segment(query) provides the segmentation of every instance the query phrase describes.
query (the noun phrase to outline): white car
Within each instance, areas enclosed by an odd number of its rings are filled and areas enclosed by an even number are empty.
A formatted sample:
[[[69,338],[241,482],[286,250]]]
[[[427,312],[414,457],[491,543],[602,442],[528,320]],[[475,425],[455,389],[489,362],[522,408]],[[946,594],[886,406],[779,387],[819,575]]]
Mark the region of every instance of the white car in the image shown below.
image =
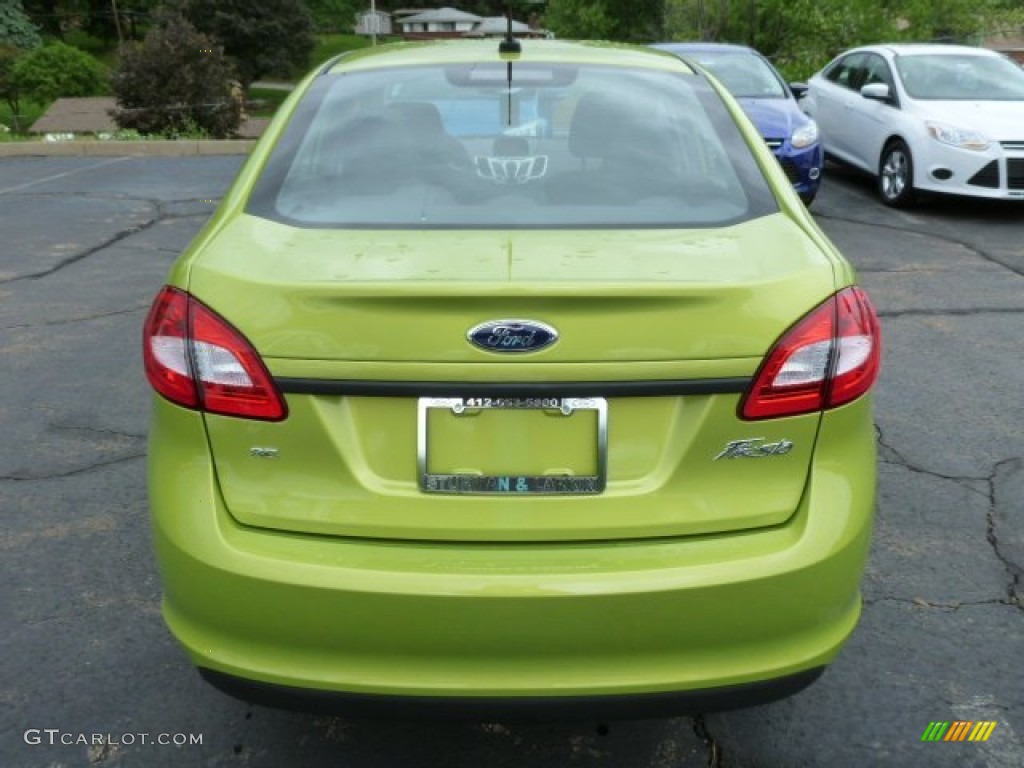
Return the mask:
[[[877,176],[880,198],[890,206],[910,206],[917,190],[990,198],[1024,201],[1024,70],[1008,57],[988,49],[940,44],[894,44],[859,47],[843,53],[810,79],[807,95],[800,106],[818,122],[826,155]]]

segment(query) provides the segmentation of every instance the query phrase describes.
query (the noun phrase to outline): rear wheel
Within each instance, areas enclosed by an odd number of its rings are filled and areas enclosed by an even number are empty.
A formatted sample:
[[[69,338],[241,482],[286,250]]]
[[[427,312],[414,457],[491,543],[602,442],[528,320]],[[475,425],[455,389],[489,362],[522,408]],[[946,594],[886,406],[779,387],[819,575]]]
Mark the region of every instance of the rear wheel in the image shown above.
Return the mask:
[[[913,172],[913,161],[909,148],[902,140],[893,140],[884,148],[879,162],[878,189],[882,201],[887,205],[895,207],[906,207],[914,203]]]

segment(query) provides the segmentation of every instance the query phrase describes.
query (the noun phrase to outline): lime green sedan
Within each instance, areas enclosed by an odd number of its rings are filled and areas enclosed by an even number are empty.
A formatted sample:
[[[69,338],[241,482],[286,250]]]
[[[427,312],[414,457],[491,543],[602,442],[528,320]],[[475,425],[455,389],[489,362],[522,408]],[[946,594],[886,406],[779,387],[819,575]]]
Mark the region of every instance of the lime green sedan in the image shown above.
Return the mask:
[[[375,48],[335,59],[309,75],[284,105],[213,217],[173,267],[144,325],[144,360],[154,395],[149,450],[149,493],[166,623],[206,680],[245,700],[358,714],[632,717],[741,707],[794,693],[813,681],[837,654],[859,619],[860,580],[869,543],[876,475],[870,394],[881,360],[879,321],[848,264],[816,226],[752,124],[717,82],[663,51],[528,39],[518,46],[485,40]]]

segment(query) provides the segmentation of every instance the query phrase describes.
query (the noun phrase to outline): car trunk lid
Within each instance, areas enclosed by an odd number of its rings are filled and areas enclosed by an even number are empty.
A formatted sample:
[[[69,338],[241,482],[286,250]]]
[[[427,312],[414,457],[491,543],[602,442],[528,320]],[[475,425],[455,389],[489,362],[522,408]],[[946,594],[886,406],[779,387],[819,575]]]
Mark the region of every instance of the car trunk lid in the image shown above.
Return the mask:
[[[735,415],[742,390],[773,343],[795,320],[836,290],[832,263],[789,218],[773,216],[717,230],[574,231],[305,231],[243,215],[226,226],[193,265],[189,289],[246,334],[286,393],[289,419],[275,424],[211,415],[205,416],[222,492],[233,515],[245,524],[298,532],[393,539],[505,541],[593,540],[706,534],[780,524],[794,512],[804,490],[819,414],[749,423]],[[558,341],[537,352],[511,355],[485,351],[467,341],[467,331],[487,320],[521,318],[546,323],[559,333]],[[439,393],[450,400],[419,401]]]

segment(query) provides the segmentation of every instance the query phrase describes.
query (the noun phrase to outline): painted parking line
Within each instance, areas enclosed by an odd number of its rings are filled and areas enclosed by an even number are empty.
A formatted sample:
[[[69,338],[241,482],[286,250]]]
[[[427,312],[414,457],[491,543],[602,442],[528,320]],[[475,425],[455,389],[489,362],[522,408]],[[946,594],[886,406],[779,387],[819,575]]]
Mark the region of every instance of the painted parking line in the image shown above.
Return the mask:
[[[86,172],[105,166],[135,158],[124,156],[108,159],[80,168],[60,173],[14,186],[0,189],[0,195],[23,190],[37,185]]]

